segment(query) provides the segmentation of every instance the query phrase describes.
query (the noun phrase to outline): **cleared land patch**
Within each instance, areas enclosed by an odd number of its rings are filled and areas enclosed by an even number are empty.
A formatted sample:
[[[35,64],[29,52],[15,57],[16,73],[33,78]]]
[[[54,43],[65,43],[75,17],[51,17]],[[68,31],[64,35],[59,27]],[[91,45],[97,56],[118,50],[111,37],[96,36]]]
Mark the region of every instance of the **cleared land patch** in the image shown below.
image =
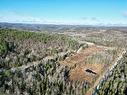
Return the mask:
[[[93,46],[88,48],[87,48],[83,50],[78,53],[77,53],[74,55],[61,62],[59,63],[61,63],[68,66],[75,66],[73,65],[78,64],[84,62],[87,57],[96,52],[99,52],[104,50],[104,49],[100,47]]]
[[[99,46],[94,45],[94,46],[89,47],[85,49],[84,49],[68,58],[61,62],[60,63],[67,66],[72,67],[71,72],[70,70],[69,77],[70,75],[69,79],[75,81],[87,81],[91,85],[95,84],[94,83],[97,79],[106,69],[107,68],[113,63],[118,56],[119,54],[122,50],[122,49],[113,48],[109,47],[109,49],[107,46],[107,48]]]
[[[70,80],[74,80],[75,81],[79,80],[82,81],[86,81],[90,83],[91,84],[95,81],[99,74],[101,73],[104,66],[103,64],[86,64],[82,65],[79,65],[75,68],[71,70],[70,75]]]
[[[87,48],[72,56],[68,58],[61,62],[60,63],[71,67],[73,68],[70,72],[70,80],[79,81],[86,81],[90,83],[91,85],[93,82],[101,72],[102,68],[103,70],[104,65],[102,64],[97,64],[99,63],[93,64],[85,64],[85,62],[89,56],[90,56],[95,53],[105,51],[105,49],[100,47],[93,46],[88,48]],[[94,71],[94,75],[93,73]]]

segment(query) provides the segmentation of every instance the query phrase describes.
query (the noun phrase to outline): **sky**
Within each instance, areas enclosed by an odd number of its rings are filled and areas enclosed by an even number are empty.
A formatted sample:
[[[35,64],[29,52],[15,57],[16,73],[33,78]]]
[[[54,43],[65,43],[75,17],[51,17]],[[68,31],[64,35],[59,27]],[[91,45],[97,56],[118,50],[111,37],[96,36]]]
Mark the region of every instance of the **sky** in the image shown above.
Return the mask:
[[[44,24],[63,24],[89,25],[127,25],[127,0],[0,0],[0,22],[22,23],[32,23],[37,24],[35,23]]]

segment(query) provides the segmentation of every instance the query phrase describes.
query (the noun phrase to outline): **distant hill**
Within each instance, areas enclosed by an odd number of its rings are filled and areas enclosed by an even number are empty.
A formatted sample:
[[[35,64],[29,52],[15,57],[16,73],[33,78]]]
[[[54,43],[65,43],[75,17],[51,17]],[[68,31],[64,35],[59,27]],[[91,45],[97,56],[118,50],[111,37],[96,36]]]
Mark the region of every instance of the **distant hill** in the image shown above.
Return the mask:
[[[0,28],[4,28],[15,29],[21,30],[36,31],[41,31],[56,32],[62,32],[66,31],[67,32],[72,31],[70,32],[74,31],[72,32],[78,32],[78,31],[80,32],[84,30],[93,30],[91,31],[95,30],[96,31],[102,29],[108,29],[106,28],[111,29],[113,28],[114,29],[118,29],[122,30],[127,31],[127,27],[118,27],[114,26],[116,27],[110,26],[112,27],[107,26],[109,27],[103,26],[98,26],[84,25],[60,25],[46,24],[30,24],[16,23],[9,23],[1,22],[0,24]]]

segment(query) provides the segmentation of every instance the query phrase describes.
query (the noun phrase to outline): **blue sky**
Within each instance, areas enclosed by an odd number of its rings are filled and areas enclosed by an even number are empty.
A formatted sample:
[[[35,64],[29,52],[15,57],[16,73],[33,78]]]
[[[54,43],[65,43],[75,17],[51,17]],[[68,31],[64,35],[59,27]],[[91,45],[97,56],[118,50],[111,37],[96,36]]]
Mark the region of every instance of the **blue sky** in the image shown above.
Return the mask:
[[[127,26],[127,0],[0,0],[0,22],[4,22],[31,23],[37,23],[56,24],[75,24],[94,25],[100,25],[105,24],[103,25],[112,24],[119,24],[123,25],[126,24]]]

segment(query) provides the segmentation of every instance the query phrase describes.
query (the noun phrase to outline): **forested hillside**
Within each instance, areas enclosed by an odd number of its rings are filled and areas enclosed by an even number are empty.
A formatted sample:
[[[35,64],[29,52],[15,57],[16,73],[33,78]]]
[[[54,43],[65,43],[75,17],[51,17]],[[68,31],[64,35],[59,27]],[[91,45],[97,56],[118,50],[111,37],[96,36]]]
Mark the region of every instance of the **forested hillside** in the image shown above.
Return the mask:
[[[104,31],[101,30],[101,28],[94,29],[89,30],[89,28],[85,30],[78,28],[82,31],[78,31],[54,32],[55,33],[47,32],[37,32],[22,30],[2,28],[0,30],[0,95],[86,95],[90,95],[93,93],[96,95],[106,95],[107,93],[110,95],[126,95],[127,88],[126,86],[127,82],[126,73],[126,53],[123,56],[123,52],[126,52],[126,45],[127,47],[126,41],[127,37],[125,31],[114,30],[110,30],[109,28]],[[111,66],[116,66],[110,71],[109,69],[113,67]],[[107,76],[103,79],[103,74]],[[106,70],[109,70],[107,74]],[[121,60],[120,55],[122,58]]]
[[[22,94],[29,95],[59,95],[63,94],[67,95],[72,95],[76,94],[81,93],[83,94],[88,88],[87,82],[83,82],[77,81],[78,82],[69,81],[69,70],[72,69],[66,66],[62,66],[58,61],[63,60],[76,50],[76,49],[80,47],[80,44],[76,41],[64,35],[53,34],[43,33],[35,33],[31,32],[14,30],[10,29],[0,29],[0,81],[0,94],[4,95],[18,95]]]

